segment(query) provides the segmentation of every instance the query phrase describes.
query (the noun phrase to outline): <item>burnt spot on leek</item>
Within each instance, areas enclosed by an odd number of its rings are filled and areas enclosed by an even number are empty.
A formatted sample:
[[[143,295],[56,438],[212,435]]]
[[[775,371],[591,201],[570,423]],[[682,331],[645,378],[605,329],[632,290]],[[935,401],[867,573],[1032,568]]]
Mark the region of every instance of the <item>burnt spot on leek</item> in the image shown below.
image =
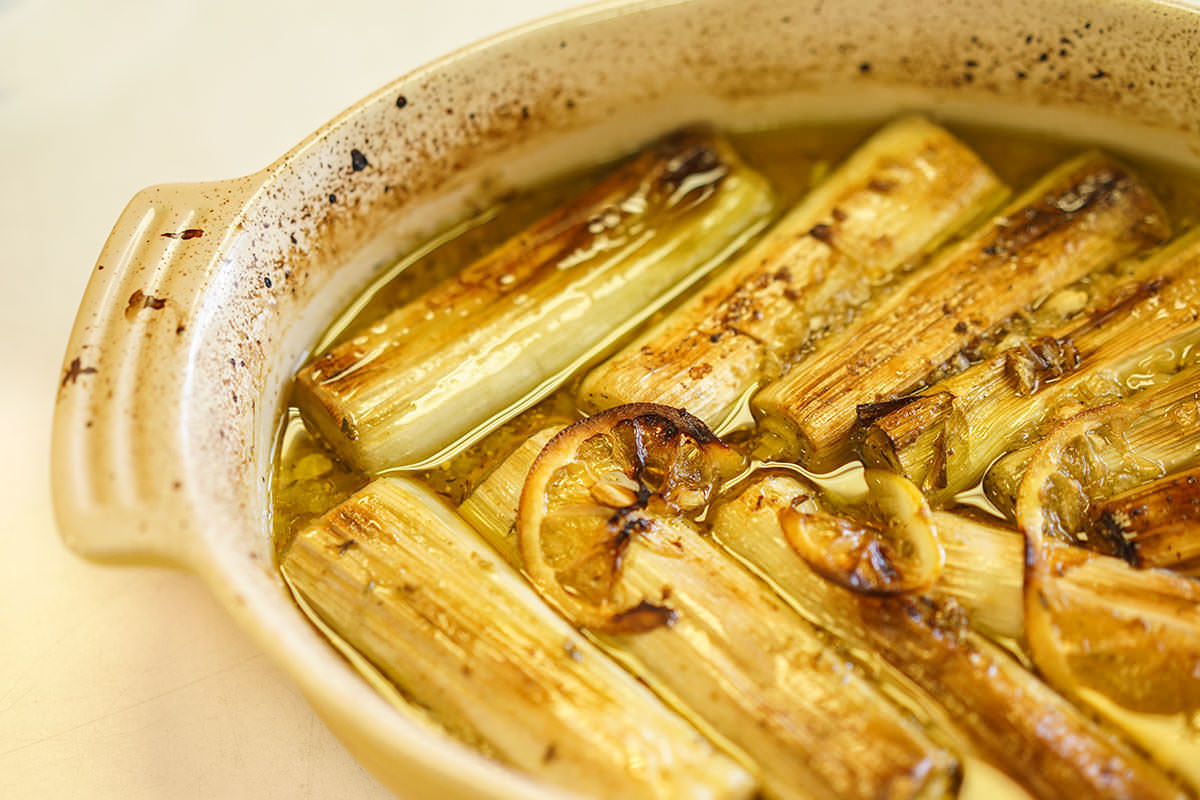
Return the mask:
[[[1102,543],[1103,551],[1120,557],[1139,568],[1164,567],[1196,576],[1200,571],[1200,469],[1191,469],[1132,489],[1094,505],[1088,515],[1094,542]]]

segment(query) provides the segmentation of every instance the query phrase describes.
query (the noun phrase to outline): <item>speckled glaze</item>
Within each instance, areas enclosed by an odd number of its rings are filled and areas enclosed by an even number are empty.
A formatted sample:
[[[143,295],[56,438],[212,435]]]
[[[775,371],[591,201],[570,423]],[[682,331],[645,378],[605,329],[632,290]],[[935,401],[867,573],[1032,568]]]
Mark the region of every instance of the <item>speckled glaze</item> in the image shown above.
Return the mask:
[[[404,797],[561,797],[396,713],[330,649],[294,607],[272,566],[268,493],[272,447],[286,382],[328,319],[397,254],[487,198],[580,164],[620,153],[673,126],[698,119],[741,128],[797,121],[885,115],[916,107],[943,116],[1051,131],[1197,166],[1200,155],[1200,15],[1181,4],[1143,0],[947,0],[918,4],[879,0],[659,0],[596,5],[471,47],[399,80],[357,104],[268,168],[234,182],[150,187],[132,199],[99,257],[66,352],[54,423],[53,474],[56,513],[66,543],[89,559],[168,562],[198,574],[262,646],[290,671],[323,717],[367,767]]]

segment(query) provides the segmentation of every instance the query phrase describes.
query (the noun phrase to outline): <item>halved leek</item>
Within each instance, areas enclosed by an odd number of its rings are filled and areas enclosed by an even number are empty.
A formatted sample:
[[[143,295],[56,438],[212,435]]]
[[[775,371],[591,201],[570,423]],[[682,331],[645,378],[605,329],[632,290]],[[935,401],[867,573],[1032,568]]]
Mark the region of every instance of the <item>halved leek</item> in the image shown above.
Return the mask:
[[[989,465],[999,456],[1040,434],[1042,421],[1064,405],[1093,404],[1126,396],[1161,373],[1177,370],[1179,358],[1200,346],[1200,229],[1172,243],[1138,268],[1137,280],[1120,288],[1108,303],[1056,333],[1015,346],[933,385],[922,395],[870,425],[860,451],[869,465],[897,469],[942,501],[978,483]]]
[[[643,153],[597,186],[538,222],[462,272],[385,317],[362,334],[320,355],[298,374],[296,400],[304,415],[349,464],[369,472],[416,465],[498,422],[504,413],[533,403],[670,298],[728,256],[764,222],[772,207],[766,181],[743,164],[723,139],[693,132],[671,136]]]
[[[1013,778],[1036,797],[1180,797],[1184,793],[1135,751],[1038,680],[1007,653],[966,626],[963,610],[952,600],[927,596],[868,597],[826,580],[808,566],[788,545],[778,520],[792,508],[813,506],[815,487],[792,476],[775,474],[753,480],[712,514],[712,536],[770,581],[796,609],[852,646],[873,654],[904,675],[921,693],[915,700],[917,712],[934,707],[929,723],[951,739],[962,737],[964,745]]]
[[[427,488],[408,479],[379,478],[296,537],[282,558],[281,569],[301,598],[331,628],[404,692],[454,729],[469,732],[504,761],[550,783],[590,796],[617,798],[745,798],[754,791],[751,777],[548,609],[511,568],[491,553],[470,527]]]
[[[674,622],[639,633],[595,635],[602,647],[705,730],[754,764],[766,796],[774,798],[850,797],[936,797],[953,783],[954,759],[932,743],[881,693],[852,661],[831,646],[827,638],[779,601],[773,592],[685,523],[656,520],[656,539],[677,543],[662,549],[647,546],[627,549],[621,568],[633,592],[671,604]],[[533,446],[519,448],[464,502],[464,511],[480,528],[511,537],[500,552],[516,554],[511,532],[517,516],[518,494],[504,494],[503,487],[519,487],[538,453]]]
[[[639,400],[684,407],[713,427],[721,424],[751,389],[780,375],[787,363],[810,338],[843,327],[859,306],[902,271],[917,264],[933,248],[996,206],[1008,191],[974,153],[945,130],[918,116],[895,121],[874,135],[749,251],[707,286],[704,291],[589,374],[579,389],[580,406],[593,411]]]
[[[832,467],[852,456],[850,437],[858,406],[892,400],[911,392],[976,339],[990,334],[1004,320],[1086,274],[1164,238],[1168,232],[1165,212],[1146,186],[1124,166],[1101,154],[1091,151],[1053,170],[996,218],[944,252],[914,279],[871,309],[842,332],[821,342],[814,352],[794,365],[787,375],[755,397],[752,404],[765,436],[764,451],[797,459],[816,470]]]

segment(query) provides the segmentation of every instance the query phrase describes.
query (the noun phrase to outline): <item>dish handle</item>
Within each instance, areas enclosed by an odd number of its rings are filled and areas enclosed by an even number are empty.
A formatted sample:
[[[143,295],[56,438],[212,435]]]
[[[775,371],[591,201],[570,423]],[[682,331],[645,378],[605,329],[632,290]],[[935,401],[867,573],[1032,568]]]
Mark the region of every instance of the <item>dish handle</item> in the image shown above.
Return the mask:
[[[199,540],[188,482],[188,403],[195,349],[200,344],[205,288],[219,271],[221,256],[238,232],[246,204],[262,181],[259,175],[229,181],[152,186],[137,194],[121,214],[100,254],[82,300],[69,341],[58,385],[51,444],[51,478],[55,513],[62,538],[71,549],[87,558],[105,561],[164,563],[187,568],[195,566]]]

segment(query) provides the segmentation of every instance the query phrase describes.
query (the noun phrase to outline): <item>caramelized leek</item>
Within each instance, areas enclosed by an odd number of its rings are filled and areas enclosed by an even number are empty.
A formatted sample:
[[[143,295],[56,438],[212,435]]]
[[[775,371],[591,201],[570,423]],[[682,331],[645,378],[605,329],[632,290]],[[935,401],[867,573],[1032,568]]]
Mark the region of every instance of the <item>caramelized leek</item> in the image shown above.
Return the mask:
[[[492,554],[469,527],[426,488],[407,479],[379,478],[296,537],[281,561],[282,571],[303,600],[334,631],[408,695],[454,729],[470,733],[504,761],[550,783],[591,796],[615,798],[745,798],[754,791],[751,777],[551,612],[510,567]]]
[[[827,638],[780,602],[771,590],[701,536],[685,520],[654,519],[653,543],[640,543],[625,550],[621,574],[635,592],[671,605],[673,622],[637,633],[596,635],[603,648],[703,728],[756,765],[765,795],[772,798],[937,796],[953,783],[954,760],[927,740],[852,662],[831,647]],[[503,497],[498,487],[519,485],[535,460],[532,448],[520,448],[495,470],[467,502],[473,520],[492,531],[511,531],[517,516],[518,496]],[[501,552],[516,552],[509,544]]]
[[[775,475],[752,482],[713,513],[713,537],[769,580],[796,609],[852,646],[875,655],[920,690],[916,709],[938,707],[929,724],[945,728],[943,735],[959,739],[1038,798],[1089,797],[1179,797],[1183,794],[1154,766],[1038,680],[1009,655],[966,626],[963,611],[953,600],[931,596],[868,597],[826,580],[807,566],[787,544],[778,519],[796,506],[811,508],[815,488],[791,476]]]
[[[979,482],[988,466],[1001,454],[1039,435],[1044,420],[1066,405],[1098,404],[1106,399],[1118,399],[1178,368],[1179,359],[1200,346],[1200,233],[1199,229],[1169,246],[1138,269],[1139,279],[1119,289],[1108,304],[1054,334],[1021,343],[934,385],[925,393],[870,425],[860,450],[869,465],[896,469],[944,501]]]
[[[1169,475],[1157,481],[1133,489],[1094,505],[1089,516],[1091,536],[1107,542],[1109,551],[1138,567],[1162,567],[1200,577],[1200,470],[1193,469],[1185,473]]]
[[[763,223],[772,203],[765,181],[743,164],[723,140],[703,134],[684,132],[654,146],[593,188],[417,299],[395,311],[360,335],[317,357],[297,375],[297,403],[307,419],[350,465],[371,472],[418,464],[494,424],[504,413],[546,394],[579,367],[732,252]]]
[[[1098,153],[1086,153],[1051,172],[996,218],[941,254],[912,280],[838,334],[825,341],[752,401],[766,439],[763,447],[771,454],[797,458],[812,468],[826,468],[849,458],[857,406],[889,401],[911,392],[974,341],[990,334],[1006,319],[1088,273],[1164,238],[1168,231],[1165,214],[1151,192],[1125,167]]]
[[[993,209],[1007,190],[976,155],[946,131],[922,118],[912,117],[892,123],[871,138],[749,251],[708,285],[703,292],[589,374],[579,390],[580,406],[593,411],[629,402],[648,401],[683,407],[712,426],[721,424],[750,390],[780,374],[787,362],[813,336],[841,328],[868,297],[962,227]]]

